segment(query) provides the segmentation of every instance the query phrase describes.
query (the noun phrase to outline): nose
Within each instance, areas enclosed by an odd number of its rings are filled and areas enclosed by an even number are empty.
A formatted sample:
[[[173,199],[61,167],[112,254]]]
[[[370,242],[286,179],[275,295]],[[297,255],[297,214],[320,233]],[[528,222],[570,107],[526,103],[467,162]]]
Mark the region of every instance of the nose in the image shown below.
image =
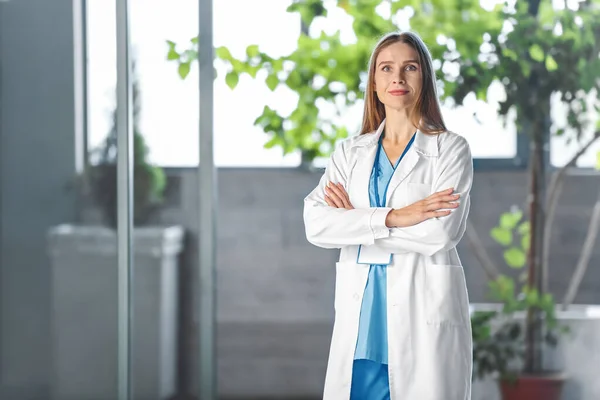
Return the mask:
[[[395,77],[394,76],[393,83],[396,84],[405,84],[405,80],[403,76],[401,74]]]

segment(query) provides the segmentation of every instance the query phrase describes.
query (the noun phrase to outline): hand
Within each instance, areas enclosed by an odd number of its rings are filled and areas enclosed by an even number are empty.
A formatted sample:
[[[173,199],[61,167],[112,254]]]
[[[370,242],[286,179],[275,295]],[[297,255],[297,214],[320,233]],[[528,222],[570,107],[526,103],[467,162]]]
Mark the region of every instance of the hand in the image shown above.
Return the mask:
[[[350,201],[347,193],[343,186],[339,183],[328,182],[327,186],[325,188],[325,200],[329,206],[336,208],[354,209]]]
[[[415,225],[428,219],[450,215],[452,209],[458,208],[459,204],[456,200],[461,196],[457,194],[452,194],[455,189],[451,188],[433,194],[426,198],[416,202],[404,208],[392,210],[388,215],[386,222],[387,227],[406,227]]]

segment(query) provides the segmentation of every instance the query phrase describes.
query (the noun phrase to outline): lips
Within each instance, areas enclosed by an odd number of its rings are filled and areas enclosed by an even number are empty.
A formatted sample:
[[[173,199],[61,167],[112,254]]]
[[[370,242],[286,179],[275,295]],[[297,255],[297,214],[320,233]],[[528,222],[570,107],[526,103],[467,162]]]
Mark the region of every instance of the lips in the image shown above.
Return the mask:
[[[388,92],[389,93],[394,96],[399,96],[407,94],[409,92],[406,90],[393,90]]]

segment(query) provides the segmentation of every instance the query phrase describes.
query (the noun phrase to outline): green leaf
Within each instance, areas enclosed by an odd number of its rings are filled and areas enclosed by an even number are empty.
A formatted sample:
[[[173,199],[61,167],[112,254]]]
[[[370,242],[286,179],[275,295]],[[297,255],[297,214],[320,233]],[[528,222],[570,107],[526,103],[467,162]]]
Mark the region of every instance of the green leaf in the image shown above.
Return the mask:
[[[215,53],[218,58],[225,60],[231,60],[232,58],[232,56],[228,48],[222,46],[215,49]]]
[[[598,153],[597,151],[596,158],[596,164],[595,168],[599,170],[600,170],[600,150]]]
[[[546,69],[550,72],[555,71],[558,69],[558,65],[554,58],[552,56],[548,55],[546,58],[545,65],[546,63]]]
[[[265,148],[269,149],[274,147],[277,145],[281,145],[283,141],[279,136],[273,136],[269,141],[265,143],[264,148]]]
[[[280,82],[280,81],[276,74],[274,73],[272,73],[268,75],[265,81],[266,81],[267,87],[273,92]]]
[[[513,212],[509,212],[503,213],[500,217],[500,227],[505,228],[503,229],[513,230],[517,225],[521,219],[523,215],[524,214],[520,211],[517,211]]]
[[[523,235],[521,239],[521,245],[524,251],[528,251],[530,247],[530,234],[528,233],[524,235]]]
[[[323,0],[305,0],[303,1],[293,2],[287,9],[288,12],[297,12],[300,14],[302,21],[306,26],[310,26],[315,17],[320,16],[327,16],[327,11],[323,4]]]
[[[539,300],[540,300],[538,292],[535,288],[531,288],[533,289],[526,290],[525,293],[525,298],[527,305],[531,307],[538,306]]]
[[[520,223],[517,229],[517,232],[522,235],[529,234],[530,232],[530,225],[529,221],[525,221],[521,223]]]
[[[180,58],[179,52],[178,54],[174,49],[170,49],[167,55],[167,59],[170,60],[176,60]]]
[[[491,237],[500,244],[506,246],[510,245],[511,244],[513,239],[512,236],[512,232],[509,230],[499,227],[494,227],[490,232]]]
[[[252,66],[248,65],[245,70],[244,72],[248,73],[252,78],[256,78],[256,76],[261,67],[257,66]]]
[[[533,44],[529,49],[529,53],[531,57],[534,61],[541,62],[544,60],[544,54],[543,50],[540,45],[536,44]]]
[[[515,247],[511,247],[504,252],[504,256],[505,260],[509,267],[514,268],[521,268],[525,265],[526,261],[526,256],[525,252],[520,249]]]
[[[506,57],[507,57],[514,61],[517,61],[519,57],[515,51],[509,48],[504,47],[502,50],[502,54]]]
[[[250,45],[246,48],[246,52],[247,56],[251,58],[254,57],[258,56],[260,54],[258,45]]]
[[[505,301],[509,301],[514,298],[515,288],[515,284],[513,280],[509,277],[501,275],[494,280],[489,282],[490,294],[493,300]]]
[[[184,79],[187,77],[190,71],[191,65],[190,67],[190,62],[186,62],[184,63],[180,63],[178,68],[178,72],[181,78]]]
[[[239,75],[236,71],[231,71],[226,74],[225,80],[230,89],[235,89],[239,81]]]
[[[540,307],[545,310],[553,310],[553,309],[555,305],[554,300],[551,294],[547,293],[545,293],[541,296],[540,301]]]
[[[191,43],[194,44],[198,44],[198,37],[196,36],[197,37],[192,37],[190,40]]]

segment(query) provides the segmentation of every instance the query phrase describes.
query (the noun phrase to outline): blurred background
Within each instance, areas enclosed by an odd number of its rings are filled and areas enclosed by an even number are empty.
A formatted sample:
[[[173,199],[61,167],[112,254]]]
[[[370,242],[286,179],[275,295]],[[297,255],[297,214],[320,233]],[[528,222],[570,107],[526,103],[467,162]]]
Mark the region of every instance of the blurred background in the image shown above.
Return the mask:
[[[412,29],[421,35],[432,51],[447,127],[468,139],[474,156],[475,174],[469,227],[459,247],[471,300],[475,362],[473,399],[497,400],[510,371],[562,383],[562,400],[599,400],[597,368],[600,363],[600,252],[597,236],[600,220],[599,136],[600,36],[600,1],[594,0],[443,0],[214,0],[213,9],[214,67],[214,155],[218,181],[216,262],[217,336],[215,345],[220,399],[317,399],[321,397],[333,319],[334,264],[338,253],[311,246],[305,239],[302,215],[303,199],[316,185],[335,142],[358,133],[368,58],[377,38],[390,31]],[[116,124],[117,53],[116,0],[0,0],[0,399],[117,400],[117,135]],[[199,197],[198,180],[199,147],[198,0],[129,0],[134,114],[134,192],[132,384],[136,400],[198,398],[199,325],[198,321]]]

